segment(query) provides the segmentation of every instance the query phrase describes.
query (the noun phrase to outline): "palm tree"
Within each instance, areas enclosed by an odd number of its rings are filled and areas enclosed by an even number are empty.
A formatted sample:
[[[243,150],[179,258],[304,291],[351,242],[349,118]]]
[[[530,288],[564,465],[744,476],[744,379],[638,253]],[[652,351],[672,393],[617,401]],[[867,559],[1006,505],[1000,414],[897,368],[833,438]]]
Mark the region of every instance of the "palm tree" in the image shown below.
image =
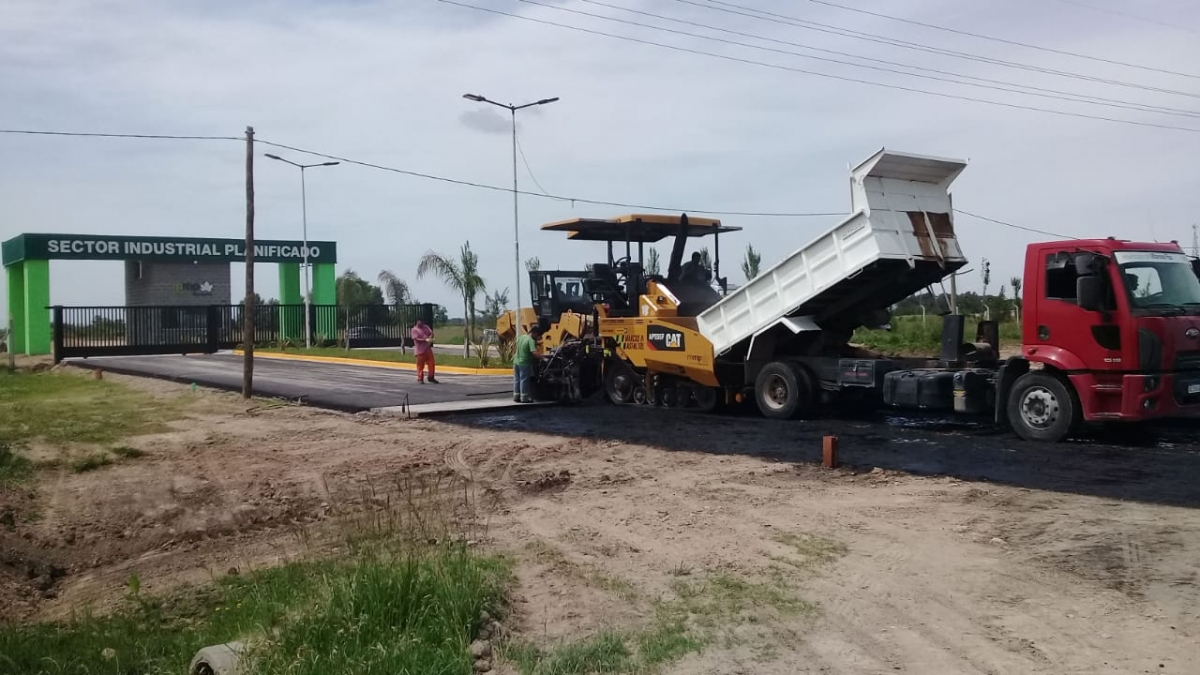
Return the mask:
[[[660,256],[655,247],[650,247],[648,251],[645,268],[644,272],[648,275],[652,275],[656,276],[660,274]]]
[[[760,253],[755,250],[753,246],[748,244],[746,250],[744,259],[741,267],[747,282],[758,276],[762,257]]]
[[[449,288],[462,296],[464,305],[464,320],[465,324],[464,343],[464,356],[470,358],[470,344],[473,333],[476,296],[484,290],[484,282],[478,273],[478,256],[470,249],[469,240],[461,247],[458,261],[431,251],[422,256],[417,271],[418,280],[428,274],[432,274],[442,280]]]
[[[390,270],[384,270],[379,273],[377,278],[383,289],[384,293],[388,300],[389,304],[397,307],[407,304],[412,304],[411,292],[407,283]]]

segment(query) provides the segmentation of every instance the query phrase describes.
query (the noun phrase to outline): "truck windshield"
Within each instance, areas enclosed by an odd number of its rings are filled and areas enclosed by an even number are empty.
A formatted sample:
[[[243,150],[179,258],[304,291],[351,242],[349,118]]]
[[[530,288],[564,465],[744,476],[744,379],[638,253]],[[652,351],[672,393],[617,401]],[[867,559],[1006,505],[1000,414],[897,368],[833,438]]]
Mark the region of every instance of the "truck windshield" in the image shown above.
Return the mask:
[[[1200,312],[1200,283],[1186,255],[1181,253],[1130,251],[1121,251],[1114,254],[1127,292],[1135,309],[1151,312],[1161,311],[1167,313]]]

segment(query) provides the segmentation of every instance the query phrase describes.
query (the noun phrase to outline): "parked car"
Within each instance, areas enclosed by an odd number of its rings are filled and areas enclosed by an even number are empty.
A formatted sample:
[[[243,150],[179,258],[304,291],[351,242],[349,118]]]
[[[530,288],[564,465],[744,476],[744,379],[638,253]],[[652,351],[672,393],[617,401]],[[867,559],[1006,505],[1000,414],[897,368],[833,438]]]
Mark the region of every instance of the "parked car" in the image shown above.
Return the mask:
[[[346,333],[346,339],[350,341],[361,340],[368,340],[387,339],[386,335],[374,327],[367,327],[362,326],[349,328]]]

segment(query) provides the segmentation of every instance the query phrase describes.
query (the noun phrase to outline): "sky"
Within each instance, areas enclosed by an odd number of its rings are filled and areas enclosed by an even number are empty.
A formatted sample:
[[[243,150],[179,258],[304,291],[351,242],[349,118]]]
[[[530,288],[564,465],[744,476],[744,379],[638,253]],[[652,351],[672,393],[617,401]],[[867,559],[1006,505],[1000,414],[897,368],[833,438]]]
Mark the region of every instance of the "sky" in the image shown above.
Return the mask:
[[[434,0],[214,0],[206,2],[111,0],[4,0],[0,19],[0,128],[108,133],[237,136],[253,125],[258,139],[410,171],[507,188],[513,179],[508,112],[461,98],[467,92],[515,104],[556,96],[559,102],[518,112],[521,190],[698,212],[845,213],[849,207],[848,169],[881,148],[969,160],[953,188],[955,208],[1008,223],[1067,236],[1190,242],[1200,208],[1200,3],[1172,0],[1126,3],[1115,0],[827,0],[453,0],[517,16],[484,12]],[[47,137],[0,133],[0,241],[24,232],[241,237],[244,231],[244,142]],[[416,279],[418,260],[429,250],[453,256],[469,240],[489,290],[515,286],[512,195],[345,164],[307,173],[309,238],[338,242],[339,266],[372,280],[385,268],[408,280],[418,299],[458,307],[458,299],[434,278]],[[573,217],[609,217],[644,210],[525,196],[520,197],[520,257],[539,257],[543,268],[575,269],[604,258],[603,246],[537,231],[542,223]],[[840,218],[720,216],[745,230],[722,239],[722,272],[737,284],[741,251],[752,243],[770,266],[836,223]],[[299,172],[261,156],[270,151],[303,163],[322,158],[260,145],[255,167],[257,237],[298,240],[301,227]],[[979,260],[990,260],[993,287],[1020,273],[1025,243],[1056,238],[959,215],[955,226],[972,271],[960,279],[959,290],[979,290]],[[121,263],[52,262],[52,304],[123,305]],[[260,266],[257,290],[266,298],[278,294],[274,266]],[[844,6],[999,39],[989,40],[854,11]],[[1106,106],[1027,95],[1030,86],[1049,96],[1085,96],[1111,103]],[[1034,111],[1016,105],[1183,129],[1171,129]],[[233,267],[234,295],[243,293],[241,265]],[[1007,90],[960,85],[964,77]],[[915,78],[913,71],[957,82]],[[1004,106],[951,97],[988,99]]]

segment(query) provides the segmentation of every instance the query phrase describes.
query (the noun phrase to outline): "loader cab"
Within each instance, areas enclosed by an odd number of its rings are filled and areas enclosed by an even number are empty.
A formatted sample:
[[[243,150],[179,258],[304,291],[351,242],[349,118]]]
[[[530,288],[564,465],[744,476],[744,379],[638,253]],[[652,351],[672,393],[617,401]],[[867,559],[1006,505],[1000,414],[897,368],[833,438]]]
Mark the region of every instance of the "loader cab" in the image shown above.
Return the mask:
[[[594,311],[593,303],[587,292],[588,271],[530,271],[531,296],[536,316],[544,328],[557,321],[560,316],[567,312],[589,315]]]
[[[618,317],[640,316],[639,298],[648,293],[652,283],[657,291],[669,293],[678,303],[678,316],[693,316],[719,301],[728,287],[727,280],[720,276],[720,234],[742,229],[723,225],[717,219],[691,218],[685,214],[674,216],[633,214],[611,219],[575,219],[543,225],[542,230],[567,232],[569,240],[602,242],[606,244],[607,254],[605,261],[589,265],[585,288],[588,296],[595,304],[603,306],[607,316]],[[702,280],[685,274],[684,256],[708,247],[700,241],[712,236],[711,268]],[[668,239],[672,242],[669,258],[658,261],[659,269],[649,271],[646,244],[653,245]],[[695,246],[687,250],[694,240]]]

